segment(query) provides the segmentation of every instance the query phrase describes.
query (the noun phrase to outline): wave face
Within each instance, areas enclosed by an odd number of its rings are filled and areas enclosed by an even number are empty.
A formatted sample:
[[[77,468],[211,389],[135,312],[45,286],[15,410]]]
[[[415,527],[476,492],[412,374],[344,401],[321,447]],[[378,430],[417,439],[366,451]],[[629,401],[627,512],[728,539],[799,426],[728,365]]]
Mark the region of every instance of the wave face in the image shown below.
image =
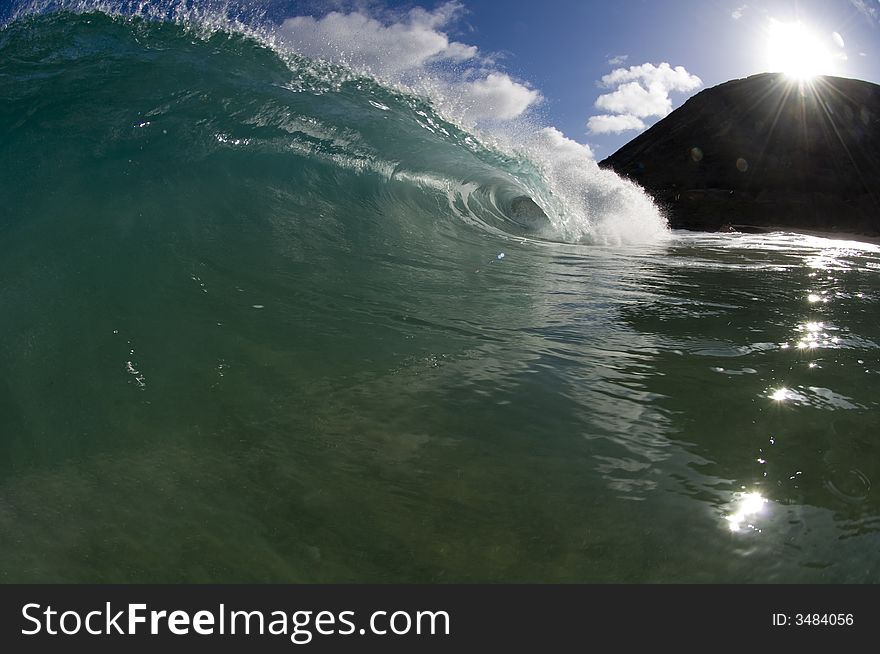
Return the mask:
[[[59,13],[17,19],[2,32],[5,78],[2,137],[9,145],[3,155],[18,179],[43,180],[43,185],[28,184],[35,194],[7,199],[37,206],[48,188],[62,187],[77,178],[77,196],[103,203],[109,186],[139,204],[194,202],[247,206],[250,217],[327,233],[329,217],[336,221],[337,236],[347,227],[373,222],[393,240],[397,229],[422,236],[441,230],[472,240],[485,232],[582,243],[618,243],[656,240],[666,234],[663,221],[651,201],[636,186],[602,170],[554,130],[537,130],[516,142],[486,146],[487,136],[479,137],[442,118],[441,102],[393,89],[340,67],[308,60],[280,48],[265,29],[229,31],[206,19],[199,22],[114,18],[98,13]],[[516,211],[515,199],[529,197],[537,204],[533,213]]]

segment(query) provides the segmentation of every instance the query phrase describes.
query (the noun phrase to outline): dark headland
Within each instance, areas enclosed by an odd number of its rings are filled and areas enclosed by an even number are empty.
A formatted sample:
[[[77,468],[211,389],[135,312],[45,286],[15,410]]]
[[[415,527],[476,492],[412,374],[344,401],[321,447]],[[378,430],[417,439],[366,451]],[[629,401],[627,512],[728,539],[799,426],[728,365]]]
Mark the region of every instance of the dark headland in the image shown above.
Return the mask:
[[[759,74],[704,90],[599,164],[639,183],[663,207],[672,228],[713,231],[734,227],[763,229],[785,228],[844,232],[877,236],[880,232],[880,86],[863,81],[824,76],[805,82],[793,81],[780,74]]]

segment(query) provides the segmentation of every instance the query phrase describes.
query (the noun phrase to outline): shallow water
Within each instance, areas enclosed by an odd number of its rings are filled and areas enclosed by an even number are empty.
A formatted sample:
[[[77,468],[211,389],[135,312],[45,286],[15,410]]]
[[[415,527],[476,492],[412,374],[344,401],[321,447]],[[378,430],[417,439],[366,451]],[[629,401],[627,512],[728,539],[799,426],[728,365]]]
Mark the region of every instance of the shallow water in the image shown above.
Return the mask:
[[[4,319],[2,570],[6,580],[566,581],[877,581],[878,575],[877,421],[879,253],[877,247],[789,235],[678,236],[664,246],[617,248],[526,244],[509,247],[500,262],[490,246],[466,268],[435,261],[396,261],[389,255],[360,260],[358,274],[342,271],[337,292],[316,297],[283,271],[261,264],[239,288],[220,264],[178,268],[135,292],[124,284],[77,297],[55,297],[51,315],[29,320],[39,309],[20,297],[17,326]]]
[[[175,27],[120,23],[93,16],[0,31],[0,90],[12,101],[1,108],[0,232],[0,575],[4,581],[328,581],[880,582],[880,445],[876,439],[880,380],[880,247],[797,235],[671,234],[641,244],[597,245],[597,205],[607,214],[630,189],[597,186],[575,244],[532,238],[504,222],[503,198],[541,190],[539,176],[524,162],[469,144],[448,124],[445,138],[407,122],[425,108],[363,81],[294,96],[246,75],[219,76],[236,60],[286,84],[289,70],[243,39],[191,39]],[[381,114],[344,113],[349,103],[383,94]],[[400,170],[420,164],[420,182],[379,170],[383,154]],[[382,119],[395,120],[393,154],[382,152]],[[443,153],[429,158],[410,137],[422,132]],[[123,75],[134,59],[151,86]],[[53,38],[78,44],[59,60]],[[205,64],[204,47],[228,58]]]

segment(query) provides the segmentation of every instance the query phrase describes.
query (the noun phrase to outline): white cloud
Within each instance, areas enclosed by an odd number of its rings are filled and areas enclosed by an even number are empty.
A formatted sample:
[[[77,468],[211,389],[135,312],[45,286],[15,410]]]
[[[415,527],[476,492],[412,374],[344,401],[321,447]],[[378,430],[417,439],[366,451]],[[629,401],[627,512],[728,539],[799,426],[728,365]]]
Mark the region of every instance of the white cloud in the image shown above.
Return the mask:
[[[731,18],[734,20],[739,20],[743,15],[745,11],[749,8],[749,4],[743,4],[734,9],[731,13]]]
[[[618,86],[616,90],[607,94],[600,95],[595,104],[597,108],[613,113],[628,114],[638,117],[665,116],[672,110],[672,103],[668,93],[672,91],[691,91],[703,85],[700,78],[691,74],[682,66],[673,67],[664,62],[658,66],[648,63],[628,68],[618,68],[603,77],[600,83],[606,87]]]
[[[842,37],[837,31],[832,33],[832,38],[837,46],[840,48],[845,48],[845,43]]]
[[[648,63],[628,68],[619,68],[602,77],[601,82],[603,86],[610,87],[624,82],[641,81],[650,86],[661,85],[671,90],[687,91],[692,90],[700,86],[702,82],[698,77],[687,72],[685,68],[681,66],[671,67],[668,63],[664,62],[657,65]]]
[[[625,63],[630,56],[626,54],[618,55],[611,57],[607,59],[606,63],[611,66],[617,66],[621,65]]]
[[[850,2],[854,8],[862,14],[872,25],[877,23],[880,18],[880,2],[876,2],[875,0],[850,0]]]
[[[443,58],[456,62],[464,62],[475,58],[478,54],[478,50],[476,47],[457,42],[450,42],[448,46],[443,52]],[[488,60],[485,60],[485,63],[492,63]]]
[[[531,106],[541,101],[541,94],[495,69],[493,58],[481,55],[477,47],[452,40],[447,32],[466,11],[460,2],[452,0],[430,11],[419,7],[397,14],[375,14],[366,9],[358,9],[349,13],[334,11],[319,18],[304,15],[286,19],[279,30],[280,37],[291,50],[309,57],[342,64],[392,83],[402,83],[409,88],[440,90],[440,96],[447,96],[473,120],[511,120],[521,115]]]
[[[672,111],[672,101],[669,94],[673,91],[693,91],[702,85],[700,78],[690,73],[682,66],[672,67],[664,61],[658,65],[647,63],[641,65],[615,69],[601,79],[600,86],[615,89],[611,92],[600,95],[595,102],[595,107],[607,113],[591,117],[587,123],[588,130],[593,134],[612,133],[643,129],[647,126],[642,119],[653,116],[663,117]]]
[[[460,62],[475,58],[478,52],[476,47],[452,41],[442,30],[460,15],[463,7],[457,2],[448,2],[431,12],[418,8],[410,10],[399,21],[386,24],[360,11],[349,13],[331,12],[320,18],[309,16],[298,16],[285,20],[280,31],[282,39],[296,51],[307,56],[332,61],[339,61],[374,74],[386,76],[419,69],[433,62],[447,61]]]
[[[533,141],[547,151],[553,152],[556,159],[562,159],[568,162],[575,162],[594,158],[594,154],[588,145],[579,143],[567,137],[560,131],[553,127],[546,127],[536,132]]]
[[[619,133],[632,130],[643,130],[646,126],[644,122],[639,118],[635,116],[626,114],[614,115],[604,114],[590,117],[587,123],[587,127],[592,134]]]
[[[483,118],[510,120],[522,114],[527,108],[541,99],[539,92],[513,80],[506,74],[494,72],[481,79],[467,84],[468,96],[474,103],[469,112],[471,116],[478,119]]]
[[[671,111],[672,103],[665,89],[658,87],[646,89],[637,82],[630,82],[620,85],[615,92],[602,95],[594,102],[597,108],[614,113],[629,114],[637,117],[664,116]]]

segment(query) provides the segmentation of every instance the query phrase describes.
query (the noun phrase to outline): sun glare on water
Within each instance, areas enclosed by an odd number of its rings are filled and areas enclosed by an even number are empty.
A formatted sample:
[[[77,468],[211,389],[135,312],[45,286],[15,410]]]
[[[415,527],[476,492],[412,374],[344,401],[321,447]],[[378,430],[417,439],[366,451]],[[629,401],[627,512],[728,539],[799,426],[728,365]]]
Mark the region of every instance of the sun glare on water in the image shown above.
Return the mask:
[[[767,34],[767,69],[772,72],[781,72],[793,79],[805,81],[822,74],[834,74],[835,57],[821,38],[800,21],[787,23],[771,19]]]

